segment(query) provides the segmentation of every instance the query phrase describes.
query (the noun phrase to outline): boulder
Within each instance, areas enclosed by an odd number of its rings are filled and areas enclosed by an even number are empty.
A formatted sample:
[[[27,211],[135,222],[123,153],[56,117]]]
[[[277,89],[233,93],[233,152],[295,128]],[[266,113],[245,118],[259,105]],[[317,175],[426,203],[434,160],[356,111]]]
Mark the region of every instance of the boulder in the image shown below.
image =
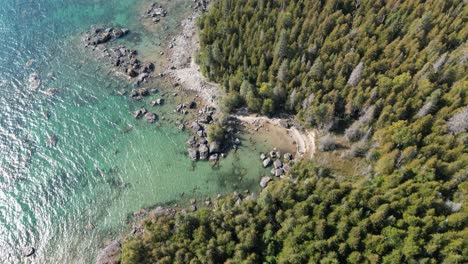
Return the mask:
[[[29,84],[28,85],[31,90],[35,91],[39,88],[41,84],[41,80],[39,79],[39,75],[36,73],[32,73],[31,75],[30,73],[28,80]]]
[[[291,169],[289,164],[284,164],[283,167],[284,172],[286,173],[290,171],[290,169]]]
[[[146,113],[144,117],[145,117],[146,121],[150,123],[154,123],[156,121],[157,117],[158,116],[154,113],[149,112],[147,113]]]
[[[274,158],[272,159],[277,158],[277,153],[274,151],[272,151],[268,154],[270,154],[270,158]]]
[[[45,95],[49,96],[53,96],[57,94],[58,93],[58,89],[54,88],[50,88],[45,91]]]
[[[115,241],[102,250],[98,257],[98,259],[97,263],[100,264],[116,264],[120,263],[121,248],[121,244],[120,241]]]
[[[134,112],[134,114],[133,114],[136,119],[138,119],[144,116],[147,112],[148,111],[144,108],[142,108]]]
[[[139,76],[138,75],[138,73],[132,68],[128,68],[126,72],[128,76],[133,77]]]
[[[198,151],[199,151],[200,159],[201,160],[207,160],[209,156],[209,149],[207,145],[203,144],[201,146],[200,144]]]
[[[199,137],[205,137],[206,135],[205,131],[201,130],[199,130],[196,132]]]
[[[196,146],[197,142],[194,136],[193,136],[187,141],[187,145],[191,146],[193,146],[191,147]]]
[[[279,123],[281,126],[287,129],[291,128],[290,127],[290,124],[288,120],[280,120]]]
[[[209,147],[210,151],[210,153],[218,153],[221,151],[220,147],[220,143],[218,141],[215,141],[211,142]]]
[[[157,99],[153,101],[152,102],[152,106],[160,105],[164,104],[164,99],[160,98]]]
[[[142,83],[145,79],[149,77],[149,74],[145,72],[141,73],[137,76],[137,82],[138,84]]]
[[[270,166],[271,164],[271,159],[269,158],[265,158],[267,159],[263,160],[263,167],[265,168]]]
[[[279,176],[283,175],[284,172],[282,168],[277,168],[279,169],[275,169],[275,173],[273,174],[277,177],[281,177]]]
[[[263,153],[260,154],[260,159],[263,160],[264,160],[268,157]]]
[[[148,89],[144,88],[142,88],[138,90],[138,94],[142,96],[148,96],[149,94],[149,93]]]
[[[198,150],[194,148],[189,148],[188,151],[189,158],[194,161],[196,161],[198,158]]]
[[[199,138],[201,139],[197,142],[200,142],[200,144],[206,144],[204,145],[208,144],[208,140],[205,139],[207,138],[202,137],[204,138]],[[211,147],[210,148],[211,150]]]
[[[212,154],[211,156],[210,154],[209,161],[212,162],[217,162],[219,157],[218,154]]]
[[[23,256],[28,257],[32,256],[35,252],[35,248],[33,247],[27,246],[29,247],[24,247],[22,250],[22,252]]]
[[[265,188],[270,181],[271,181],[271,177],[265,176],[266,177],[262,177],[260,181],[260,186],[263,188]]]
[[[284,155],[284,159],[285,161],[289,161],[293,159],[293,157],[291,153],[285,153]]]
[[[275,160],[273,164],[275,169],[278,169],[282,167],[282,162],[278,159],[276,160]]]
[[[203,130],[203,127],[199,124],[197,122],[193,122],[191,126],[191,128],[192,128],[194,132],[199,132],[197,131]]]
[[[198,121],[201,123],[206,124],[210,124],[213,120],[212,116],[209,114],[205,114],[207,115],[201,115],[203,116],[199,117]]]

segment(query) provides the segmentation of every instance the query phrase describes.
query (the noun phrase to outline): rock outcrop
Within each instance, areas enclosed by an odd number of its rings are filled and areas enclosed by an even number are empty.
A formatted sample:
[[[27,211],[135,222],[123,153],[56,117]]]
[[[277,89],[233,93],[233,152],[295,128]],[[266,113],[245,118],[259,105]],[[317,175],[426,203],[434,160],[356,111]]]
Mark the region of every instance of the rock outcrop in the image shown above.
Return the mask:
[[[119,241],[113,241],[113,242],[103,249],[100,253],[98,257],[97,263],[100,264],[118,264],[120,263],[121,253],[122,252],[121,247],[121,242]]]

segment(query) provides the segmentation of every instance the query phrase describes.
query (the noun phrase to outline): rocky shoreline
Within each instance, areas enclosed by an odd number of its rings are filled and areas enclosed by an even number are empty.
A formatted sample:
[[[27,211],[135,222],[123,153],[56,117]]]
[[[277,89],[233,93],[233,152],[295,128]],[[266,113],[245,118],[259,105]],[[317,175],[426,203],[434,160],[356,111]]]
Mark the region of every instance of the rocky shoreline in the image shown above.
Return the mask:
[[[134,85],[137,86],[145,81],[155,69],[154,63],[148,62],[144,63],[139,60],[137,51],[129,49],[125,46],[109,47],[105,44],[116,41],[118,39],[123,37],[129,33],[129,30],[125,28],[116,28],[110,27],[106,28],[98,26],[91,29],[91,31],[85,34],[83,41],[85,47],[97,52],[99,56],[106,59],[110,65],[130,78],[135,80]]]
[[[106,45],[129,33],[120,28],[125,34],[113,34],[114,28],[99,28],[94,30],[84,38],[87,46],[108,60],[113,67],[133,81],[134,86],[138,86],[154,77],[162,78],[174,87],[189,91],[195,91],[197,95],[194,99],[185,98],[186,103],[179,103],[173,112],[185,116],[190,114],[191,118],[187,120],[182,119],[176,122],[180,130],[188,130],[191,135],[186,143],[187,157],[193,161],[207,161],[214,165],[231,151],[236,151],[242,143],[238,135],[245,132],[246,122],[236,116],[222,117],[217,101],[222,95],[216,84],[209,83],[200,72],[195,62],[194,55],[198,48],[198,37],[196,31],[196,20],[208,7],[208,1],[200,0],[195,0],[192,14],[181,22],[181,33],[171,38],[166,47],[160,54],[167,56],[168,64],[161,66],[166,70],[153,77],[155,69],[153,63],[142,63],[137,57],[139,53],[122,46],[107,49]],[[261,189],[267,188],[269,182],[277,178],[285,178],[295,161],[295,157],[289,152],[282,154],[279,149],[274,148],[271,152],[260,154],[259,166],[272,167],[270,176],[263,175],[259,181]],[[134,223],[129,235],[138,235],[145,231],[141,225],[142,219],[196,211],[199,206],[206,206],[216,208],[216,202],[209,197],[198,203],[193,198],[187,208],[174,208],[158,207],[150,211],[142,210],[135,213],[133,217]],[[98,263],[119,263],[121,248],[120,240],[116,240],[103,249],[98,258]],[[143,19],[150,19],[155,25],[169,14],[160,4],[152,4],[143,15]],[[156,122],[161,117],[145,108],[141,108],[132,113],[136,119],[143,119],[150,123]],[[159,91],[145,88],[134,88],[129,95],[129,99],[138,101]],[[247,190],[242,194],[236,193],[232,194],[237,204],[254,197],[256,193],[251,193]],[[209,139],[209,130],[217,126],[222,127],[223,133],[221,138]],[[157,98],[151,102],[151,107],[156,107],[164,104],[164,98]],[[173,97],[179,96],[177,92],[172,92]],[[200,103],[195,102],[195,98],[201,99]],[[125,90],[118,93],[125,96]],[[217,199],[222,198],[219,194]]]

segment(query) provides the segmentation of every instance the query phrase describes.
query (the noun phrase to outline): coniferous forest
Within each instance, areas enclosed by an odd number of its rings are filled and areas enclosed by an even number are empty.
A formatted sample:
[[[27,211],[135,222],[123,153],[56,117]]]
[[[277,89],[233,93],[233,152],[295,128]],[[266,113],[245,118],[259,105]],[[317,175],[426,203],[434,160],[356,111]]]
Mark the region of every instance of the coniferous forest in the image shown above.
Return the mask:
[[[212,208],[205,208],[195,212],[146,220],[144,234],[128,238],[123,247],[122,263],[466,263],[468,259],[468,181],[468,106],[466,97],[468,90],[468,3],[460,0],[375,0],[217,0],[198,22],[201,49],[197,59],[205,76],[218,83],[227,94],[223,101],[224,110],[231,112],[241,107],[270,116],[285,112],[295,116],[303,125],[315,128],[330,135],[340,135],[350,144],[355,156],[365,160],[372,166],[357,180],[326,172],[310,160],[295,165],[291,174],[297,181],[274,181],[256,198],[237,203],[234,195],[216,201]],[[332,150],[331,136],[322,139],[323,151]]]

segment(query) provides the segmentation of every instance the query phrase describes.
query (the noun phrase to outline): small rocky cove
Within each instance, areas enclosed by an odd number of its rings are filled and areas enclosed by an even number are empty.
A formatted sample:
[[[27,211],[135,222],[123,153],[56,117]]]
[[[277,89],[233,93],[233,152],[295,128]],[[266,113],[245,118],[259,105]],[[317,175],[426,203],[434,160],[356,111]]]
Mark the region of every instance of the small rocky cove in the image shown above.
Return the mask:
[[[128,100],[145,102],[143,106],[131,113],[134,118],[151,124],[167,118],[158,112],[158,108],[164,105],[173,98],[179,98],[179,102],[173,110],[177,120],[173,120],[180,131],[187,131],[190,135],[186,143],[186,157],[194,162],[200,161],[209,162],[213,167],[217,164],[232,151],[236,151],[242,147],[242,136],[245,131],[243,122],[234,116],[225,116],[215,107],[207,105],[206,98],[186,96],[183,90],[187,89],[170,73],[178,68],[174,64],[163,66],[166,70],[156,68],[154,63],[145,60],[138,52],[118,43],[120,39],[130,34],[130,30],[122,27],[110,27],[96,26],[84,35],[83,40],[84,45],[91,55],[101,58],[120,76],[125,77],[134,88],[129,91],[123,89],[116,92],[121,96],[126,96]],[[217,201],[223,197],[220,193],[215,199],[207,197],[201,201],[190,199],[187,207],[159,207],[147,210],[141,210],[134,213],[130,222],[133,223],[130,235],[140,235],[144,230],[141,223],[144,218],[155,218],[160,216],[191,212],[195,211],[201,206],[212,207],[215,211],[218,207]],[[275,148],[269,152],[260,154],[258,167],[271,168],[271,176],[265,175],[259,175],[259,184],[262,189],[267,187],[269,182],[277,178],[285,178],[294,163],[294,156],[290,153],[282,153],[279,149]],[[121,245],[120,240],[115,240],[102,250],[98,257],[98,263],[120,263]],[[144,13],[143,18],[156,24],[161,22],[169,13],[161,4],[153,3]],[[255,197],[256,193],[246,190],[241,193],[235,192],[231,194],[238,204]],[[157,78],[165,81],[174,90],[151,88],[152,80]],[[208,1],[194,1],[194,13],[206,11],[208,7]],[[176,45],[174,41],[169,41],[167,49],[172,49]],[[216,137],[211,136],[216,129],[223,131]],[[158,54],[162,56],[166,53],[162,51]],[[151,98],[149,104],[147,98]]]

